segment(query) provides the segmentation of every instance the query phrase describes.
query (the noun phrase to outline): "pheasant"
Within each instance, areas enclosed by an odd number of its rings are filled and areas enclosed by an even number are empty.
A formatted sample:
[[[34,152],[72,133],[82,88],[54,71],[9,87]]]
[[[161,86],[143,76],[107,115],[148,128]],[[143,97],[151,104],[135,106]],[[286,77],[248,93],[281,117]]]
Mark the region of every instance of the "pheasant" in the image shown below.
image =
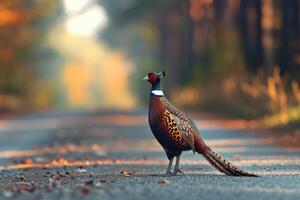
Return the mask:
[[[169,175],[175,175],[180,172],[179,167],[180,157],[183,151],[187,151],[192,150],[194,154],[196,152],[203,155],[210,164],[218,170],[223,173],[230,176],[258,176],[240,169],[225,159],[219,154],[215,152],[208,146],[205,143],[201,137],[197,128],[190,116],[180,111],[167,100],[162,90],[162,83],[161,79],[166,76],[164,71],[159,73],[150,73],[142,80],[146,80],[151,83],[150,97],[148,117],[149,124],[153,134],[165,151],[169,162],[166,174]],[[173,173],[172,174],[171,169],[174,157],[176,157],[176,161]]]

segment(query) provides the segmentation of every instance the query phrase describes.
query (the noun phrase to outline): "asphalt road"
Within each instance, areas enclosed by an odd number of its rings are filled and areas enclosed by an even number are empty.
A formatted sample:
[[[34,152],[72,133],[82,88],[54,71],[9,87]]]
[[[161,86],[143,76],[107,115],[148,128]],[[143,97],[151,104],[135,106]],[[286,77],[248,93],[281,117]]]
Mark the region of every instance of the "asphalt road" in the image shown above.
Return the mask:
[[[195,117],[198,126],[204,139],[212,148],[243,169],[248,170],[261,176],[257,178],[225,176],[215,170],[199,155],[188,152],[183,153],[180,169],[185,173],[170,177],[163,176],[167,163],[165,155],[150,131],[147,122],[146,111],[103,111],[99,112],[85,111],[75,111],[71,112],[50,112],[31,114],[8,120],[0,120],[0,199],[256,199],[300,199],[300,150],[296,148],[285,148],[274,146],[270,136],[244,129],[238,121],[225,122],[221,120],[213,120],[200,116]]]

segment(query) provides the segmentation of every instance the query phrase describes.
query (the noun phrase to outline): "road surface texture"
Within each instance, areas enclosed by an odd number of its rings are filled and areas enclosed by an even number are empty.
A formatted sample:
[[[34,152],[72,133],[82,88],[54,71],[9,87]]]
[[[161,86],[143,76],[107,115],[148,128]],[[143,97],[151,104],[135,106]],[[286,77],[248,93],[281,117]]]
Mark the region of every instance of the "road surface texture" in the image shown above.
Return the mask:
[[[248,125],[240,121],[230,121],[214,120],[196,115],[194,117],[204,139],[212,148],[243,169],[260,175],[260,177],[231,177],[223,175],[212,168],[200,155],[189,152],[183,153],[180,169],[185,173],[169,177],[163,176],[168,163],[165,154],[154,138],[149,128],[145,111],[103,111],[99,112],[83,111],[74,112],[50,112],[31,114],[9,120],[0,120],[0,199],[136,199],[252,199],[258,200],[273,199],[300,199],[300,148],[284,148],[273,145],[273,140],[270,136],[245,129]]]

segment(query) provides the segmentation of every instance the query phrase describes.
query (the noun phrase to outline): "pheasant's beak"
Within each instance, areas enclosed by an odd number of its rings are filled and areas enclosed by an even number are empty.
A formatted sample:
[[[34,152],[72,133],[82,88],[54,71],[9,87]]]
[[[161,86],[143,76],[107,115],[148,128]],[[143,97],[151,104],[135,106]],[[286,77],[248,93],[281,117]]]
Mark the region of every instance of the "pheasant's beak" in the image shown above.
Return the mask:
[[[143,80],[149,80],[148,75],[144,77]]]

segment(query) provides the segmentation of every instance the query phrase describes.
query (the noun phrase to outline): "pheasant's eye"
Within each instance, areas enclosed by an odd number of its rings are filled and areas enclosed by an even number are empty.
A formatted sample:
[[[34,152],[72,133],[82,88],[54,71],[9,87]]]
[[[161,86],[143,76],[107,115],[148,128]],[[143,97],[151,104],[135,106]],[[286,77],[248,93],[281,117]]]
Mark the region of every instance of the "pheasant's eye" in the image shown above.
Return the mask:
[[[157,79],[157,75],[152,73],[148,75],[149,79],[149,82],[154,83],[155,83]]]

